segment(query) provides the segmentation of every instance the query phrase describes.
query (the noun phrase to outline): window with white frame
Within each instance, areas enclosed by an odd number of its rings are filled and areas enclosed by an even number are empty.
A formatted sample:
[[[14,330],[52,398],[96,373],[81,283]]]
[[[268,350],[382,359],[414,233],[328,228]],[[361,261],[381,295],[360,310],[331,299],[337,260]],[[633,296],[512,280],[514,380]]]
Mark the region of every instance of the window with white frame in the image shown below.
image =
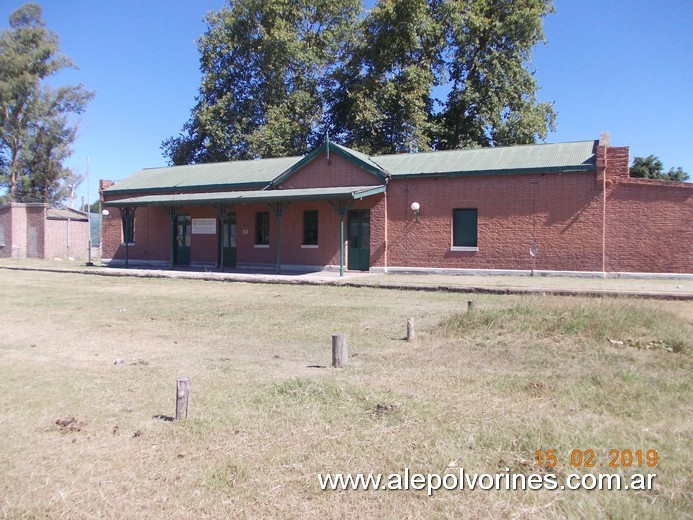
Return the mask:
[[[478,210],[474,208],[461,208],[459,209],[453,209],[452,230],[452,250],[465,251],[474,251],[478,250]]]

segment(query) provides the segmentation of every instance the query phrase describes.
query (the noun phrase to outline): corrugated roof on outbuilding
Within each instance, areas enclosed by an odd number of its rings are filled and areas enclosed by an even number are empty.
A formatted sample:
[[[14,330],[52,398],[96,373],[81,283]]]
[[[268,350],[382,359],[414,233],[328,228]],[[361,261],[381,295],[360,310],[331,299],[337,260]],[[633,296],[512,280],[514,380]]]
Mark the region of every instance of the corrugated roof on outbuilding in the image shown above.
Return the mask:
[[[84,221],[88,221],[88,217],[87,213],[77,210],[70,208],[48,208],[46,212],[46,218],[52,220],[61,220]]]

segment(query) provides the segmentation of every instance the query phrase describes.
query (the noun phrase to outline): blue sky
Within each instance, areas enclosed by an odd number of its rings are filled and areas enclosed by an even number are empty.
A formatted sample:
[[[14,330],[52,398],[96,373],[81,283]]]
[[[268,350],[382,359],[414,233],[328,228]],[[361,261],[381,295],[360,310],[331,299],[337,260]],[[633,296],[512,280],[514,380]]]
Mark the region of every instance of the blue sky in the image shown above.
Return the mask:
[[[536,70],[540,100],[556,102],[557,131],[549,135],[547,142],[595,139],[604,131],[610,132],[612,145],[630,146],[631,156],[658,155],[666,167],[680,166],[693,175],[693,104],[691,100],[693,77],[693,3],[688,0],[611,0],[555,0],[556,13],[547,18],[544,29],[549,43],[536,49],[531,67]],[[97,199],[98,178],[119,180],[142,168],[166,165],[159,146],[163,140],[178,133],[190,114],[201,78],[195,41],[205,30],[204,15],[225,5],[225,0],[122,0],[113,2],[93,0],[40,0],[47,27],[59,34],[62,52],[72,58],[80,68],[60,75],[60,83],[82,83],[97,94],[79,121],[79,137],[67,166],[84,175],[89,157],[91,200]],[[10,13],[26,2],[15,0],[2,0],[0,7],[0,27],[7,27]],[[81,186],[77,200],[87,195],[86,183]]]

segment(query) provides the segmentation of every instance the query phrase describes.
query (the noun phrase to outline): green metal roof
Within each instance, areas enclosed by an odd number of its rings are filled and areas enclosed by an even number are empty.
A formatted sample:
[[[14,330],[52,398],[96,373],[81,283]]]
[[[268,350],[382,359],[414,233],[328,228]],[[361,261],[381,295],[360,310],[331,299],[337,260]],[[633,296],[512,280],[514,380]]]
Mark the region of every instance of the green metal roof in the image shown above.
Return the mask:
[[[592,171],[595,167],[595,149],[598,142],[591,140],[575,142],[551,144],[541,144],[431,152],[408,154],[387,155],[372,157],[373,161],[393,176],[449,175],[464,174],[474,175],[531,172]]]
[[[358,186],[300,189],[287,189],[217,192],[158,195],[147,195],[116,200],[111,200],[104,202],[104,206],[117,207],[131,207],[161,205],[169,206],[184,205],[202,205],[256,203],[309,201],[326,200],[355,200],[385,192],[385,185],[378,186]]]
[[[595,152],[598,141],[591,140],[565,143],[528,145],[374,156],[368,156],[355,150],[329,142],[329,152],[340,155],[383,181],[389,177],[462,176],[493,175],[548,172],[595,171]],[[108,195],[123,195],[135,192],[164,193],[187,191],[255,189],[278,185],[327,149],[326,142],[305,156],[216,163],[143,169],[103,191]]]
[[[117,194],[122,192],[141,191],[181,190],[249,186],[265,186],[301,159],[300,157],[287,157],[256,160],[238,161],[142,169],[104,191],[109,194]]]

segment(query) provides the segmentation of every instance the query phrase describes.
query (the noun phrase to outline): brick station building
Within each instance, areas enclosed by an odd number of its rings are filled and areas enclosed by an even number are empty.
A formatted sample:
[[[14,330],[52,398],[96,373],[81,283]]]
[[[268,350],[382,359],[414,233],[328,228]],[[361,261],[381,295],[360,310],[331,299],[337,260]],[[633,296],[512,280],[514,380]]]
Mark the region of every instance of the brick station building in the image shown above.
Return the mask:
[[[109,213],[103,220],[103,256],[114,265],[149,265],[167,268],[196,267],[266,271],[299,271],[341,269],[360,271],[528,272],[554,271],[592,273],[693,273],[693,184],[629,178],[629,148],[610,146],[605,133],[600,140],[394,155],[369,156],[333,143],[325,143],[306,156],[144,169],[119,182],[101,181],[102,202]]]

